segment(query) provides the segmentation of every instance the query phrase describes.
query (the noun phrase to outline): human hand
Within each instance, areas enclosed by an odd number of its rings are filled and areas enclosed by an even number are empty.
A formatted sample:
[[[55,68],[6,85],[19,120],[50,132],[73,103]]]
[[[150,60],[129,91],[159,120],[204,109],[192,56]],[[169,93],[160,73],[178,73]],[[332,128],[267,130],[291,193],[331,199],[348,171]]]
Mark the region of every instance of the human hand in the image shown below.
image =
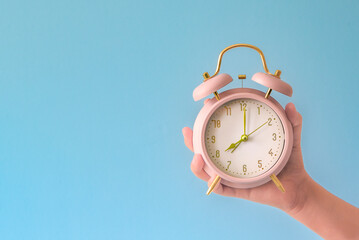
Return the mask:
[[[292,122],[294,139],[292,152],[287,164],[278,176],[286,191],[285,193],[281,193],[271,181],[263,185],[254,188],[246,189],[233,188],[218,183],[213,192],[220,195],[241,198],[256,202],[273,206],[288,212],[301,207],[304,203],[306,197],[305,192],[306,185],[310,178],[304,168],[300,143],[301,139],[302,117],[296,110],[294,104],[290,103],[286,106],[285,111],[290,122]],[[210,185],[214,179],[209,176],[204,170],[205,162],[200,154],[195,154],[191,164],[191,170],[197,177],[205,181]],[[185,126],[182,131],[184,136],[184,140],[187,147],[193,152],[193,133],[191,129]]]

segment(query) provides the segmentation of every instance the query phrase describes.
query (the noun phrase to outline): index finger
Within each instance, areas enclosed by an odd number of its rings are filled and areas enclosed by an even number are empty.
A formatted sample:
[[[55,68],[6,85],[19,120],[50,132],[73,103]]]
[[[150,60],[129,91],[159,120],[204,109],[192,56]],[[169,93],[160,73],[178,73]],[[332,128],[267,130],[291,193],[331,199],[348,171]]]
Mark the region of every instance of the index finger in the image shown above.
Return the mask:
[[[193,131],[188,127],[184,127],[182,130],[182,131],[184,138],[185,145],[193,152]]]

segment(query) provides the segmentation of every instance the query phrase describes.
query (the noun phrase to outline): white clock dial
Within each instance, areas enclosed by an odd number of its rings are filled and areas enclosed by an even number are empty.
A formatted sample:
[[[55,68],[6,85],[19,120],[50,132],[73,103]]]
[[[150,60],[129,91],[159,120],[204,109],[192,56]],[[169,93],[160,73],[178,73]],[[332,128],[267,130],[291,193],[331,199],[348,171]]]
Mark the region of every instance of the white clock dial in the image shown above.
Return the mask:
[[[229,175],[240,178],[249,178],[261,175],[273,167],[281,155],[284,145],[284,131],[282,123],[277,114],[267,105],[257,100],[245,98],[247,99],[237,99],[226,103],[218,108],[211,116],[207,124],[205,135],[205,139],[207,152],[211,160],[220,170]],[[246,112],[246,129],[244,132],[244,109]],[[244,134],[249,140],[242,141],[238,144]],[[234,144],[230,150],[231,144]]]

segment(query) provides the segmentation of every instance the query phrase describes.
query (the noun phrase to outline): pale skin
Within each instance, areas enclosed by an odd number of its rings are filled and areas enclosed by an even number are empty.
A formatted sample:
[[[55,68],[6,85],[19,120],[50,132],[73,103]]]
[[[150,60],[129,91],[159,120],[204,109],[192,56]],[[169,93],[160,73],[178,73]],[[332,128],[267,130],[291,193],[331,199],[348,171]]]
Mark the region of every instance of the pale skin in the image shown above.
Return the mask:
[[[333,240],[344,239],[359,239],[359,209],[330,193],[312,179],[306,171],[304,167],[301,146],[302,117],[293,104],[289,103],[285,109],[288,118],[293,125],[294,140],[292,152],[291,156],[287,164],[278,177],[285,188],[287,192],[281,193],[274,184],[270,182],[258,187],[250,189],[238,189],[218,184],[212,192],[220,195],[245,199],[279,208],[312,230],[325,239]],[[191,164],[191,170],[197,177],[205,181],[210,185],[213,180],[203,169],[205,163],[201,155],[195,154]],[[186,126],[182,131],[184,136],[185,145],[193,152],[192,135],[192,130]]]

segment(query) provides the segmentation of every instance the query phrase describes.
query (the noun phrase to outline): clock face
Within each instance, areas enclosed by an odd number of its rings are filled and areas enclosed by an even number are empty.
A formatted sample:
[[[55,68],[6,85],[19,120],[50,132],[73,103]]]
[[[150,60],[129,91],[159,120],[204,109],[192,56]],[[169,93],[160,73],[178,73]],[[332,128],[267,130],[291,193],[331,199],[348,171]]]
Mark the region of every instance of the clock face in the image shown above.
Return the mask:
[[[233,100],[226,103],[219,107],[211,116],[207,124],[205,134],[205,140],[207,152],[212,162],[223,172],[234,177],[243,178],[250,178],[258,176],[264,173],[273,167],[281,156],[284,146],[284,131],[282,123],[277,114],[267,105],[259,101],[252,99],[247,98]]]

